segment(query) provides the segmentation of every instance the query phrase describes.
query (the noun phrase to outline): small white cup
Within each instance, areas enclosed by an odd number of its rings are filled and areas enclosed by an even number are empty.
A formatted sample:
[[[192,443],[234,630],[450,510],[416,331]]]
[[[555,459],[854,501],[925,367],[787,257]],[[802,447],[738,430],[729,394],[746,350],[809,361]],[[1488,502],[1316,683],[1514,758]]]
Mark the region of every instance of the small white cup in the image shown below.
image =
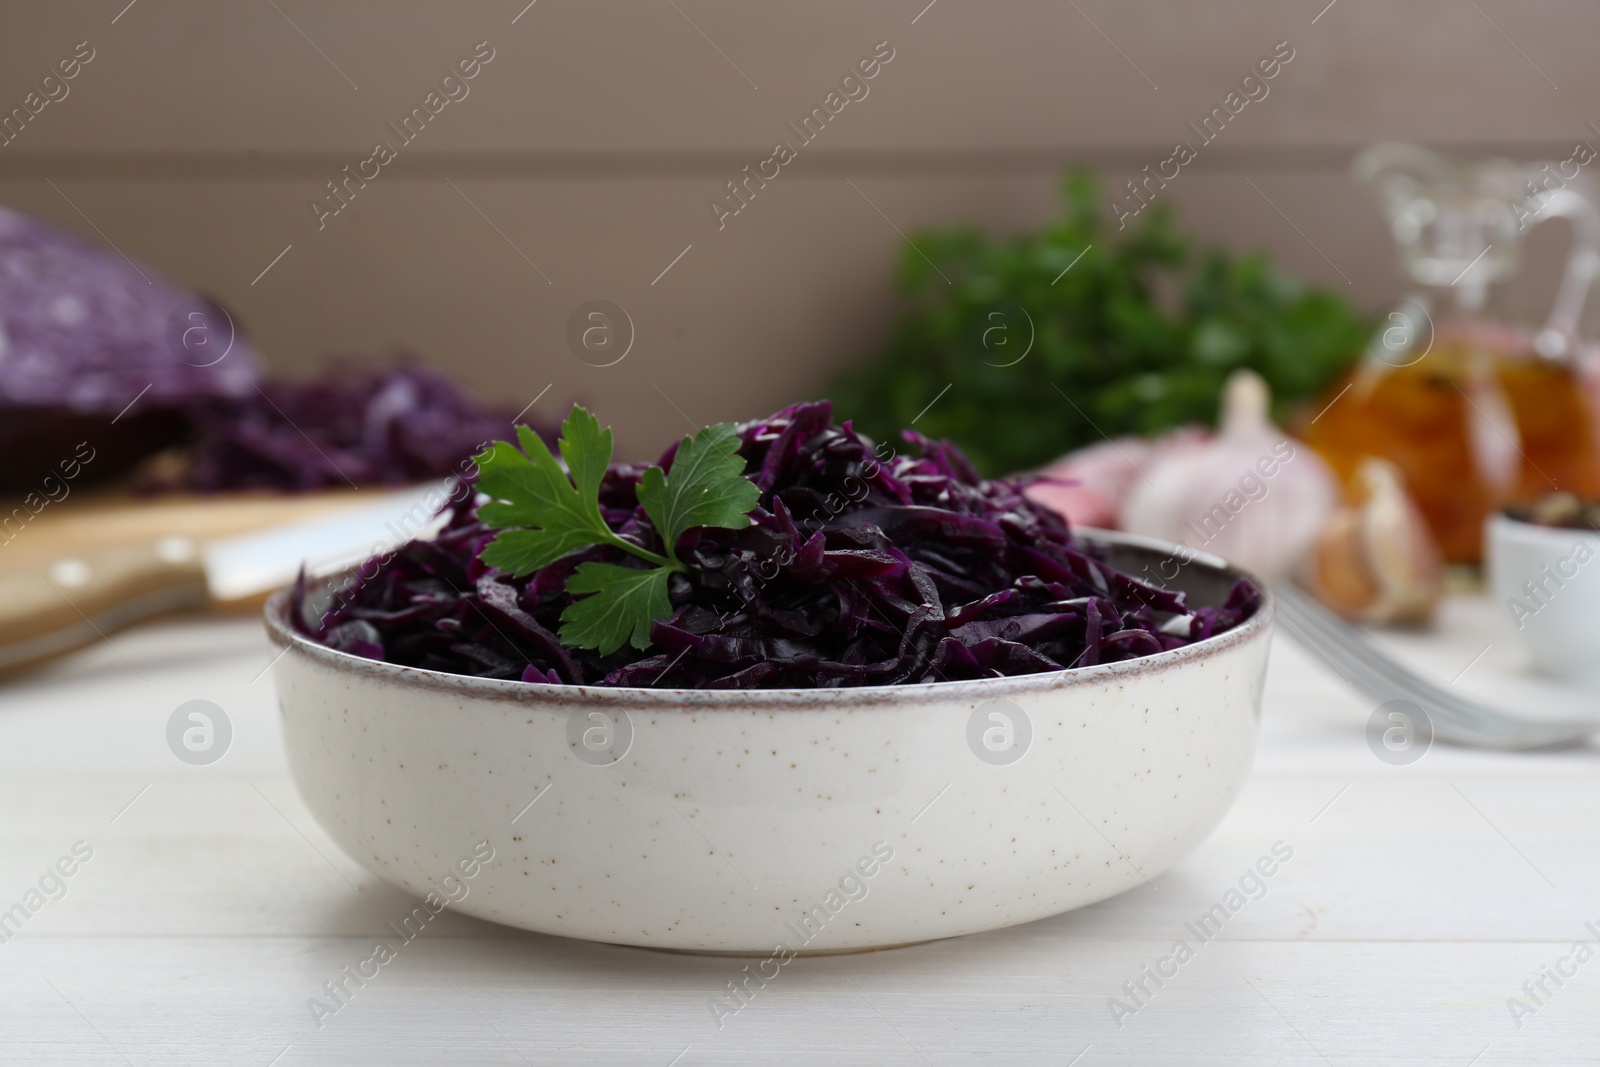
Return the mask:
[[[1503,631],[1512,635],[1540,669],[1560,677],[1600,683],[1600,534],[1592,530],[1541,526],[1496,514],[1487,521],[1486,534],[1488,576],[1494,611]]]

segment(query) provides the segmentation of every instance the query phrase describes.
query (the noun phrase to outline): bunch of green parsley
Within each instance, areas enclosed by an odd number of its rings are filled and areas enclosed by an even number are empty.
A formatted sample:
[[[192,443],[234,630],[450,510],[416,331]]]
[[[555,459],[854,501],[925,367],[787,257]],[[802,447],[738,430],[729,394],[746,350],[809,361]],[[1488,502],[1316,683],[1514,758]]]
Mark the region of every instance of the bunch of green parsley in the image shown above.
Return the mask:
[[[952,439],[990,476],[1035,468],[1074,448],[1120,434],[1152,435],[1189,422],[1215,425],[1223,382],[1237,368],[1252,368],[1269,382],[1279,418],[1317,396],[1360,355],[1371,325],[1340,295],[1310,288],[1271,269],[1260,254],[1236,258],[1216,251],[1199,252],[1175,233],[1161,204],[1123,231],[1112,228],[1091,179],[1078,175],[1064,181],[1064,215],[1036,234],[1010,239],[989,238],[967,228],[917,233],[902,255],[898,283],[913,303],[878,359],[836,381],[831,392],[838,414],[879,440],[894,440],[910,422],[929,437]]]

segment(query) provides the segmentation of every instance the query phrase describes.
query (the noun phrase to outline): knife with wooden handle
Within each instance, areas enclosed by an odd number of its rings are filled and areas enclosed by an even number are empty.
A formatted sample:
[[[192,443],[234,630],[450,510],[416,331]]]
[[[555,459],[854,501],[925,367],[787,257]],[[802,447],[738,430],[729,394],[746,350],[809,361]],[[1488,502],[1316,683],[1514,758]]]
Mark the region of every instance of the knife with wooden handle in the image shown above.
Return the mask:
[[[441,520],[434,514],[458,483],[444,481],[392,493],[344,511],[203,544],[178,533],[142,543],[90,549],[51,559],[44,566],[0,575],[0,671],[35,664],[85,646],[143,620],[182,609],[248,600],[291,582],[303,564],[309,573],[324,573],[348,566],[437,528]]]

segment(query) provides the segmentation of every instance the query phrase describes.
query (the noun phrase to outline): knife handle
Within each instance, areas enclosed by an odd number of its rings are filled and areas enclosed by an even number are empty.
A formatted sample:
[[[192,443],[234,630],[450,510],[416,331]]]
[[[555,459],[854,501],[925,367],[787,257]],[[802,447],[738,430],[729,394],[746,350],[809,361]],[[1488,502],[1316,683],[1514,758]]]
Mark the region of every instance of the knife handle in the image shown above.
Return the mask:
[[[103,640],[110,634],[155,615],[205,604],[209,599],[206,575],[197,543],[186,537],[169,537],[139,545],[100,548],[56,559],[46,565],[0,575],[0,671],[33,664]]]

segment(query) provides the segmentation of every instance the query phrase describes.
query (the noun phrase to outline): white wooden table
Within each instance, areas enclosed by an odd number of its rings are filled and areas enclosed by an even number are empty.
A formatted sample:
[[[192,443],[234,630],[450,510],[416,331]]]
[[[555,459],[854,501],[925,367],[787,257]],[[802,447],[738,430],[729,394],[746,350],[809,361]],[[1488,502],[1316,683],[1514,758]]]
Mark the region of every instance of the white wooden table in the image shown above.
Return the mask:
[[[306,1004],[339,969],[364,957],[415,904],[341,855],[301,805],[286,771],[264,637],[254,621],[172,623],[129,633],[59,666],[0,686],[0,913],[26,898],[63,856],[74,872],[0,949],[0,1064],[222,1064],[239,1067],[369,1064],[950,1064],[1478,1064],[1600,1062],[1600,962],[1570,958],[1574,942],[1600,943],[1600,766],[1592,749],[1507,757],[1436,746],[1412,766],[1388,766],[1369,751],[1363,732],[1371,708],[1291,642],[1274,647],[1256,774],[1213,838],[1154,884],[1073,913],[1023,927],[888,952],[797,960],[719,1031],[708,1006],[743,961],[639,951],[527,934],[446,912],[319,1029]],[[186,766],[166,746],[167,718],[192,698],[224,707],[234,729],[230,751],[212,766]],[[1294,853],[1214,939],[1202,944],[1186,928],[1280,840]],[[1444,637],[1419,645],[1448,681],[1486,644],[1487,607],[1453,603]],[[1117,1026],[1108,1005],[1182,939],[1194,955]],[[1494,649],[1456,683],[1484,692]],[[1529,979],[1545,983],[1537,1002],[1523,988]],[[1534,1009],[1512,1017],[1512,996]],[[1540,979],[1546,966],[1571,977]]]

